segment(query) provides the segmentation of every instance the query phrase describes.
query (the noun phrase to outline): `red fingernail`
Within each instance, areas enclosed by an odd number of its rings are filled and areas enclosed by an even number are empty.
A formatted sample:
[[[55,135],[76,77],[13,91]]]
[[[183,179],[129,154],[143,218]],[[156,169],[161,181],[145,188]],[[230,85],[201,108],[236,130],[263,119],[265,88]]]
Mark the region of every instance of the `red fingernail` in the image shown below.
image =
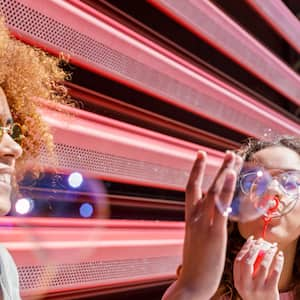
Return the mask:
[[[206,156],[206,152],[202,151],[203,150],[198,150],[197,155],[198,158],[204,158]]]

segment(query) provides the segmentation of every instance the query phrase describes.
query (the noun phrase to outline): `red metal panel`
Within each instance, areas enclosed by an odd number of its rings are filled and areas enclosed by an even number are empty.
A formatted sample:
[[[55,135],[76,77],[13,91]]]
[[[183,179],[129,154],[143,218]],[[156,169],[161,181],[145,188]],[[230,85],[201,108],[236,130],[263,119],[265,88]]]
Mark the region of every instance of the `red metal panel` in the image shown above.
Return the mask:
[[[202,38],[236,62],[251,72],[266,83],[298,105],[300,104],[300,79],[298,75],[283,62],[272,53],[213,4],[209,1],[195,0],[186,1],[176,0],[149,0],[153,4],[197,35]],[[271,1],[260,1],[263,2],[273,2]]]
[[[96,289],[101,290],[117,288],[132,284],[138,284],[172,279],[177,265],[181,259],[183,232],[183,223],[173,222],[141,221],[84,220],[62,219],[25,219],[6,217],[0,219],[1,235],[0,240],[1,244],[8,248],[17,264],[19,272],[23,298],[47,294],[72,292],[88,289]]]
[[[26,41],[40,45],[55,53],[62,52],[71,53],[73,62],[97,73],[104,75],[150,94],[163,100],[202,116],[247,135],[261,137],[266,128],[270,128],[276,133],[282,133],[299,134],[299,126],[246,95],[216,79],[211,75],[185,61],[159,46],[129,30],[106,16],[76,0],[68,1],[49,0],[46,7],[42,1],[18,0],[1,0],[0,5],[13,31]],[[264,61],[265,57],[273,57],[257,43],[257,51],[245,56],[254,60],[254,64],[267,69],[266,73],[270,73],[273,80],[280,81],[280,86],[293,94],[298,102],[299,78],[292,74],[289,69],[277,60],[272,60],[271,66]],[[249,43],[252,48],[240,49],[240,43],[233,42],[240,54],[245,55],[245,51],[255,47],[246,38],[245,43]],[[227,27],[223,25],[217,29],[221,36],[219,40],[226,44],[227,36],[221,29]],[[274,73],[273,65],[276,70],[276,75],[273,79]],[[218,19],[225,16],[217,14]],[[238,32],[242,31],[238,26]]]
[[[102,108],[107,109],[133,119],[138,119],[143,122],[147,122],[154,125],[183,135],[187,138],[188,137],[207,142],[216,146],[220,146],[226,149],[235,149],[239,147],[239,143],[226,138],[186,124],[182,121],[180,122],[138,107],[129,104],[114,98],[109,97],[76,85],[67,81],[66,86],[68,87],[70,95],[76,99],[82,100],[86,103],[90,103]]]
[[[45,119],[53,129],[54,139],[56,147],[57,161],[53,162],[44,154],[41,161],[44,165],[52,166],[55,162],[57,168],[67,172],[78,170],[90,176],[121,182],[178,190],[184,190],[197,150],[202,149],[208,153],[207,175],[204,184],[205,190],[209,186],[223,158],[223,153],[202,146],[187,142],[158,133],[91,113],[69,107],[61,106],[60,111],[54,110],[49,106],[43,108],[42,113]]]
[[[293,48],[300,53],[300,42],[299,38],[300,34],[300,25],[299,21],[295,16],[281,0],[264,1],[254,0],[246,0],[256,11],[259,14],[272,26],[274,30],[278,32]]]

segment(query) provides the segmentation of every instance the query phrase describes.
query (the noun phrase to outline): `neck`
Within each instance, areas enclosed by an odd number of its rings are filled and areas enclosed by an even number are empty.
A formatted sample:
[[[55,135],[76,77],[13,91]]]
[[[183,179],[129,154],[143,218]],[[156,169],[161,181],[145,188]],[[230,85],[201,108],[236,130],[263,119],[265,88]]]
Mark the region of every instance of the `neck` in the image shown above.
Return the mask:
[[[290,244],[286,247],[278,247],[283,251],[284,255],[284,264],[282,272],[280,277],[279,284],[278,286],[280,291],[286,291],[289,289],[292,282],[293,276],[293,269],[295,260],[296,250],[298,240],[296,240]]]

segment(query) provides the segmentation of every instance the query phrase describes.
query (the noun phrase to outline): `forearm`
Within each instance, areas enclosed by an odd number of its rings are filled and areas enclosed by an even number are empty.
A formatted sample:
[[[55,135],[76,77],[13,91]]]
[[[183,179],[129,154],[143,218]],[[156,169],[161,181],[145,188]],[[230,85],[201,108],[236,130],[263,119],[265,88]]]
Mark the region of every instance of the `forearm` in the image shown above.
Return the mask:
[[[162,300],[209,300],[211,297],[205,294],[205,292],[198,289],[197,290],[181,285],[181,283],[177,280],[169,287],[165,293],[162,298]]]

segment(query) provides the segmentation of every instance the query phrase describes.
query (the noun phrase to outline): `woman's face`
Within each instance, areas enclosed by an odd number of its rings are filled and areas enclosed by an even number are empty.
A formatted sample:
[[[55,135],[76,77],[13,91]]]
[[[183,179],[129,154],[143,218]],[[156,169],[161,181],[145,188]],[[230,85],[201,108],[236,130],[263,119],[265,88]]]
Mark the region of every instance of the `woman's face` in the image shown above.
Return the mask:
[[[0,141],[0,215],[4,215],[10,211],[11,205],[10,197],[11,193],[12,185],[11,186],[12,177],[15,171],[15,165],[16,159],[20,157],[22,153],[22,149],[20,145],[15,142],[6,131],[3,131],[3,135]],[[6,97],[2,89],[0,87],[0,127],[10,127],[13,123],[11,113],[7,101]]]
[[[287,245],[298,238],[300,234],[300,200],[299,198],[294,208],[286,214],[278,218],[272,218],[266,229],[264,238],[268,241],[280,243],[282,246]],[[273,146],[261,150],[255,153],[252,158],[255,164],[261,166],[267,170],[271,170],[271,172],[278,172],[292,170],[300,170],[300,156],[295,151],[283,146]],[[261,218],[250,222],[242,223],[238,223],[238,227],[241,234],[245,239],[251,235],[252,235],[256,238],[262,237],[264,226],[264,220],[262,216]],[[280,197],[287,197],[281,194]]]

